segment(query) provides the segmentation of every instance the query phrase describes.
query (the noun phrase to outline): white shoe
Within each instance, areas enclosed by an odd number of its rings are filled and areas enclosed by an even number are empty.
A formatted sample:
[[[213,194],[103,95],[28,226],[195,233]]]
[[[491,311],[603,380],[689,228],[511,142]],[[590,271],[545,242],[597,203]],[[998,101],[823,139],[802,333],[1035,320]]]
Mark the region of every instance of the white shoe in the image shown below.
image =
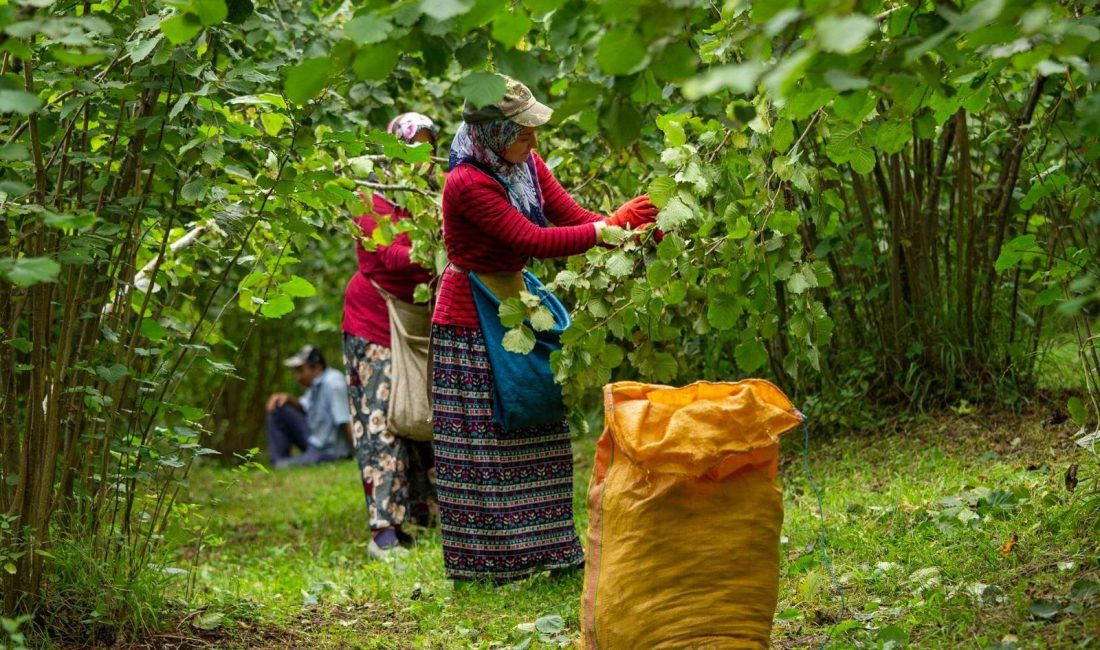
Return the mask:
[[[392,556],[399,556],[407,554],[407,550],[399,545],[395,545],[384,549],[378,546],[376,542],[372,539],[368,546],[368,555],[371,559],[376,560],[383,561]]]

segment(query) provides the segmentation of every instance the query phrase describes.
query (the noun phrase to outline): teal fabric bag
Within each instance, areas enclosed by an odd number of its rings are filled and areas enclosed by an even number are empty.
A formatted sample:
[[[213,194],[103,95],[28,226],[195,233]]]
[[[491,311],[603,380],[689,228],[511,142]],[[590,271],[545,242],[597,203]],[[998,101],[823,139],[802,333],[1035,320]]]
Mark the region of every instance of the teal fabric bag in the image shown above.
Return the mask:
[[[504,349],[502,340],[507,330],[499,320],[500,299],[472,272],[468,273],[493,375],[493,419],[506,431],[546,424],[560,420],[566,415],[560,385],[555,381],[550,364],[550,353],[561,348],[561,335],[571,322],[569,314],[562,303],[532,274],[524,269],[523,278],[528,292],[539,297],[554,316],[554,327],[546,331],[534,331],[536,341],[534,349],[529,354],[517,354]]]

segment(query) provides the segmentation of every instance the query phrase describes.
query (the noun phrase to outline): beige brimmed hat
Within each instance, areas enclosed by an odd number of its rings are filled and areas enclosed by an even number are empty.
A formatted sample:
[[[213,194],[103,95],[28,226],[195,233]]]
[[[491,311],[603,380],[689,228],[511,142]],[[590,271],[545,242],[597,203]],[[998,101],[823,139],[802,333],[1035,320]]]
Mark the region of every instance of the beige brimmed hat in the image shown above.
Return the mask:
[[[504,97],[496,103],[481,107],[475,107],[467,101],[463,107],[463,120],[468,123],[480,123],[502,119],[508,119],[522,126],[529,127],[538,127],[548,122],[552,118],[553,110],[535,99],[528,87],[522,83],[506,76],[506,91]]]
[[[292,368],[296,368],[309,363],[320,366],[326,366],[324,357],[320,350],[314,346],[308,344],[299,349],[299,351],[290,357],[284,359],[283,365]]]

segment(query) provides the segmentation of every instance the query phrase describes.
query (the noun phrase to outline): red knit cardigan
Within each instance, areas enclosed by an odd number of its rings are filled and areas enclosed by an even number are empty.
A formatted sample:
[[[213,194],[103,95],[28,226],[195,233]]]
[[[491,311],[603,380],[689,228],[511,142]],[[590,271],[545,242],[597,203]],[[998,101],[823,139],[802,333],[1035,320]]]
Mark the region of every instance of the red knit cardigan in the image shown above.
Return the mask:
[[[561,257],[581,253],[597,244],[597,231],[593,224],[605,217],[581,208],[561,186],[541,158],[532,152],[543,199],[543,212],[553,227],[540,227],[529,220],[509,202],[505,189],[491,176],[470,164],[460,164],[451,171],[445,182],[442,207],[444,243],[450,262],[461,269],[477,272],[517,272],[523,269],[528,259]],[[467,275],[449,267],[442,276],[433,317],[434,324],[474,328],[480,327]]]
[[[398,299],[411,303],[417,284],[429,282],[431,273],[410,259],[411,243],[408,233],[399,233],[389,246],[378,245],[374,251],[369,252],[357,241],[358,272],[353,275],[346,287],[342,327],[343,331],[383,346],[391,347],[391,336],[387,308],[384,300],[371,283],[371,278]],[[374,230],[379,219],[388,218],[395,222],[410,216],[407,211],[391,203],[376,192],[369,210],[354,220],[365,236],[369,237]]]

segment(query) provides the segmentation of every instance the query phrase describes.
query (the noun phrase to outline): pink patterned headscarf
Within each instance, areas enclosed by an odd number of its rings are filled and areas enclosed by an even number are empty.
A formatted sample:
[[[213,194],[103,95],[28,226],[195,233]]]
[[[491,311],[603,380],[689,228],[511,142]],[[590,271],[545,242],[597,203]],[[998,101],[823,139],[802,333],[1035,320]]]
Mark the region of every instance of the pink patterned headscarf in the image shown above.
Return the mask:
[[[433,121],[425,115],[415,112],[406,112],[395,117],[387,126],[387,132],[395,135],[406,143],[410,143],[419,131],[424,130],[428,131],[434,146],[437,135],[437,130]]]

